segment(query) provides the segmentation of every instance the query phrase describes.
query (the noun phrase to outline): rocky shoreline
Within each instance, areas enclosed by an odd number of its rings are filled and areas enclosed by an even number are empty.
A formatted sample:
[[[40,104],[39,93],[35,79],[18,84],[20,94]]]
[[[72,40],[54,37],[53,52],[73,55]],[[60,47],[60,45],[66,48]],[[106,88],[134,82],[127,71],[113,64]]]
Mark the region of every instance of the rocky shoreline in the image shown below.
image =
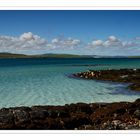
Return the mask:
[[[140,129],[140,99],[138,99],[134,102],[127,102],[105,103],[89,103],[91,104],[81,103],[73,104],[61,106],[40,106],[26,107],[22,107],[6,108],[0,109],[0,129],[3,130],[136,130]]]
[[[140,69],[122,69],[118,70],[97,70],[99,71],[93,70],[89,70],[85,72],[82,72],[74,74],[72,75],[75,77],[86,79],[90,79],[99,80],[108,81],[117,82],[130,83],[130,85],[128,87],[129,89],[137,91],[140,91]]]

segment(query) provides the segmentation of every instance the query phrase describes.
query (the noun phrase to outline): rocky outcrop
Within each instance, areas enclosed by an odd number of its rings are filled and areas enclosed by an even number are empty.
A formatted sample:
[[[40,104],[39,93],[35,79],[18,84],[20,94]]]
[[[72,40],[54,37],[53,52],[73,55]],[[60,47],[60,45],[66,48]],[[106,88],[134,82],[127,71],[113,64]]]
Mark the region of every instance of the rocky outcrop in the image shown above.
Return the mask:
[[[133,90],[140,91],[140,69],[121,69],[119,70],[100,70],[96,71],[94,70],[90,70],[86,72],[82,72],[74,74],[72,75],[75,77],[87,79],[103,80],[106,81],[118,82],[131,83],[128,87],[129,89]]]
[[[121,130],[136,129],[140,129],[140,99],[138,99],[134,102],[129,102],[107,103],[93,103],[89,104],[81,103],[73,104],[62,106],[40,106],[26,107],[22,107],[6,108],[0,109],[0,129],[5,130],[36,130],[34,129],[43,130]]]

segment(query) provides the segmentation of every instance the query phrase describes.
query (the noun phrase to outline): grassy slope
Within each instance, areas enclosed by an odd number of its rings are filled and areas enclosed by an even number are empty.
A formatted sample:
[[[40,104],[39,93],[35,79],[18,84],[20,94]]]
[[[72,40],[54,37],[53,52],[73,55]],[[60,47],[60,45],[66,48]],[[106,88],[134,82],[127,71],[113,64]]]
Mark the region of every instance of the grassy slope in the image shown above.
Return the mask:
[[[130,56],[127,58],[140,58],[140,56]]]

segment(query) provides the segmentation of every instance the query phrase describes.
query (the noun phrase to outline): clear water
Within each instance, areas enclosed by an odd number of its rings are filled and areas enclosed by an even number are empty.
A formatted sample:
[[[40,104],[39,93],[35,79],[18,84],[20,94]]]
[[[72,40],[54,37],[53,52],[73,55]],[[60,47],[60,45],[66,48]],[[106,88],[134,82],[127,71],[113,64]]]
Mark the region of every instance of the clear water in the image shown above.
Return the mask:
[[[62,105],[71,103],[84,102],[88,103],[95,102],[103,102],[126,101],[133,101],[138,98],[140,98],[140,92],[131,91],[126,88],[127,84],[114,83],[108,82],[102,82],[91,80],[76,79],[68,77],[70,74],[91,69],[105,69],[112,68],[116,69],[123,68],[140,68],[140,59],[77,59],[56,59],[51,58],[49,59],[0,59],[0,107],[26,106],[39,105]],[[81,66],[85,64],[100,64],[100,66]]]

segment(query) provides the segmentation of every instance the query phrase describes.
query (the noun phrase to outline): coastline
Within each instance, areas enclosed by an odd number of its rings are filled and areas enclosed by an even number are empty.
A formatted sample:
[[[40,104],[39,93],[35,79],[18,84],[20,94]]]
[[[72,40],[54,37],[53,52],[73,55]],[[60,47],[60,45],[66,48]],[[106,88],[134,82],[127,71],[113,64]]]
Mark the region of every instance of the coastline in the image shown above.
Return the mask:
[[[126,83],[130,84],[128,86],[129,89],[137,91],[140,91],[140,69],[120,69],[118,70],[113,69],[109,70],[89,70],[85,72],[82,72],[71,75],[78,78],[87,79],[100,80],[105,81],[118,82],[122,83]]]
[[[4,108],[0,109],[0,129],[3,130],[136,130],[140,129],[140,99],[135,100],[137,101],[131,102],[125,102],[103,103],[92,103],[88,104],[84,103],[71,104],[67,104],[63,106],[40,106],[24,107],[20,107]]]

